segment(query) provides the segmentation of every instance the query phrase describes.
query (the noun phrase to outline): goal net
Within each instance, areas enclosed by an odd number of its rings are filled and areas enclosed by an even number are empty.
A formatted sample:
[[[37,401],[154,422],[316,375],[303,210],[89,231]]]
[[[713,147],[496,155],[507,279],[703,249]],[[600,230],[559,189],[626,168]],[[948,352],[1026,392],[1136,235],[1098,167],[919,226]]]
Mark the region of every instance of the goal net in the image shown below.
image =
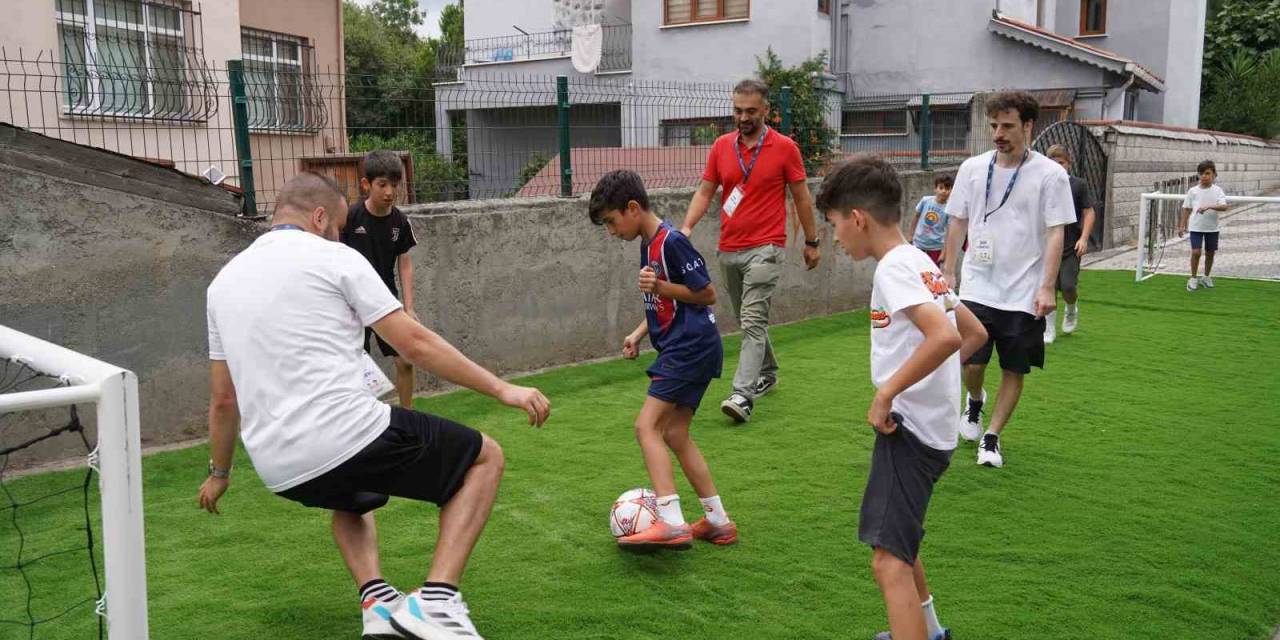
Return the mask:
[[[1280,279],[1280,197],[1242,196],[1227,195],[1229,209],[1219,214],[1219,252],[1215,257],[1212,276],[1258,279]],[[1134,277],[1139,283],[1157,274],[1190,275],[1191,244],[1186,236],[1178,233],[1186,191],[1196,183],[1196,176],[1186,178],[1157,183],[1155,191],[1142,194],[1140,204],[1137,261]],[[1205,259],[1202,255],[1199,272],[1204,275]]]
[[[137,381],[133,373],[0,325],[0,637],[33,640],[44,638],[98,638],[146,640],[147,632],[139,419]],[[38,460],[80,455],[85,470],[33,475],[18,471]]]

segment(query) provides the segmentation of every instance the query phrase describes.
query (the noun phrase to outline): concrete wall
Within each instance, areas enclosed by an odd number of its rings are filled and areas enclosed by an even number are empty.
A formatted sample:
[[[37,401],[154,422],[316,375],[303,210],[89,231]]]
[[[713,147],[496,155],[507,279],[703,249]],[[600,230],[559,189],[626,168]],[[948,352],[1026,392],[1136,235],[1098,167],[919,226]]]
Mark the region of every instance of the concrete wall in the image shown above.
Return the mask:
[[[60,142],[8,127],[0,127],[0,323],[134,371],[139,375],[144,443],[153,443],[201,436],[206,430],[203,422],[207,399],[208,367],[205,325],[205,288],[229,257],[251,243],[259,228],[235,218],[240,203],[228,192],[171,171],[112,154]],[[11,466],[82,454],[73,438],[58,438],[11,457]],[[12,446],[31,433],[29,424],[0,434]]]
[[[234,218],[239,204],[227,193],[167,170],[95,150],[77,147],[0,127],[0,321],[9,326],[135,371],[140,377],[144,441],[151,444],[202,436],[205,432],[208,372],[204,290],[224,263],[250,243],[265,227]],[[587,221],[585,197],[476,201],[407,206],[420,246],[413,253],[419,314],[423,321],[485,366],[505,374],[618,354],[622,337],[643,317],[640,296],[634,289],[638,245],[621,243]],[[773,321],[790,321],[866,305],[873,264],[857,264],[835,251],[824,225],[822,266],[810,273],[803,269],[798,231],[793,217],[785,271],[774,304]],[[673,222],[680,222],[693,189],[653,190],[654,210]],[[698,227],[693,241],[709,260],[714,281],[722,280],[714,258],[719,216],[711,214]],[[904,212],[932,188],[932,173],[904,172]],[[24,464],[78,454],[69,441],[39,448],[17,460]],[[729,303],[723,299],[717,311],[723,331],[736,329]],[[419,381],[423,389],[438,384],[425,374]],[[784,342],[778,352],[785,365],[788,351]]]
[[[1107,246],[1132,244],[1137,234],[1141,193],[1152,191],[1156,182],[1193,175],[1200,160],[1211,159],[1216,163],[1219,175],[1218,184],[1230,195],[1259,195],[1280,189],[1280,145],[1242,136],[1220,134],[1204,131],[1131,126],[1122,124],[1094,124],[1092,128],[1104,145],[1109,159],[1110,186],[1107,195],[1107,220],[1104,235]]]

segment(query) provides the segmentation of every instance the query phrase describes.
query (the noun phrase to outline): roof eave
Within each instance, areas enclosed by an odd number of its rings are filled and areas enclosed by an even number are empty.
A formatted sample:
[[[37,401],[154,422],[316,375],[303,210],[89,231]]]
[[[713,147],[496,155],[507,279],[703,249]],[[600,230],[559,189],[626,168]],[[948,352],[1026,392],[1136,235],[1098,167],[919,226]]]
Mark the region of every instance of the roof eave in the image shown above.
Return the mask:
[[[988,23],[989,30],[998,35],[1086,64],[1093,66],[1126,78],[1133,78],[1134,84],[1140,88],[1155,92],[1161,92],[1164,88],[1164,83],[1135,62],[1109,57],[1095,52],[1082,49],[1035,32],[1001,20],[999,14],[994,12]]]

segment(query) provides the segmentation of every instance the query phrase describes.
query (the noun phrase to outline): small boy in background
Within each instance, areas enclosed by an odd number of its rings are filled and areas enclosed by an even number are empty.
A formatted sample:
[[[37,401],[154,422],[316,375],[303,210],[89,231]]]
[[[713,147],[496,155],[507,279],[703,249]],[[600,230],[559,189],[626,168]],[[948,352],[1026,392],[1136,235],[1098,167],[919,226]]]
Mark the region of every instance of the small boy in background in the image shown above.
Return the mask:
[[[853,260],[877,259],[871,301],[871,378],[877,390],[865,419],[877,432],[860,515],[858,539],[873,547],[872,569],[886,604],[890,630],[876,636],[877,640],[947,640],[951,633],[939,623],[919,555],[926,512],[934,486],[948,466],[957,441],[958,426],[953,416],[961,388],[961,362],[986,343],[987,335],[980,321],[958,300],[935,263],[919,249],[906,243],[900,229],[901,185],[892,166],[873,154],[860,154],[825,177],[816,205],[835,230],[835,239]]]
[[[947,224],[949,219],[945,210],[955,179],[949,175],[939,175],[934,178],[934,196],[924,196],[915,207],[916,213],[906,240],[907,242],[920,249],[937,265],[941,265],[946,259],[944,253]]]
[[[1076,222],[1064,226],[1063,249],[1056,284],[1056,291],[1060,291],[1066,304],[1062,326],[1063,334],[1071,334],[1077,329],[1079,312],[1078,305],[1078,284],[1081,258],[1088,252],[1089,239],[1096,220],[1094,206],[1086,182],[1072,173],[1073,161],[1070,152],[1065,146],[1055,144],[1046,151],[1046,155],[1067,171],[1076,217]],[[1046,324],[1043,343],[1050,344],[1056,340],[1056,312],[1051,312],[1045,316]]]
[[[350,206],[346,225],[340,236],[341,241],[361,253],[372,265],[393,296],[400,297],[406,312],[415,322],[413,265],[408,253],[417,243],[408,218],[395,205],[396,193],[404,174],[403,163],[395,153],[383,149],[367,153],[363,160],[363,174],[360,185],[367,198]],[[396,371],[395,386],[401,408],[412,409],[414,385],[414,368],[411,362],[399,355],[393,347],[366,326],[363,345],[365,350],[370,352],[370,337],[375,338],[383,357],[393,357]],[[397,287],[397,270],[402,291],[402,296]]]
[[[1215,182],[1217,176],[1215,163],[1211,160],[1204,160],[1196,167],[1200,182],[1189,189],[1183,204],[1182,214],[1178,228],[1179,237],[1190,231],[1191,256],[1190,261],[1190,277],[1186,285],[1187,291],[1194,291],[1201,285],[1208,288],[1214,288],[1211,272],[1218,245],[1219,233],[1218,212],[1228,210],[1225,192]],[[1197,277],[1202,247],[1205,255],[1204,277]]]
[[[737,542],[737,525],[728,518],[703,455],[689,435],[689,425],[712,379],[721,376],[723,350],[713,311],[717,296],[703,258],[684,235],[653,213],[641,177],[633,171],[617,170],[604,175],[593,189],[587,210],[592,223],[606,226],[610,235],[628,241],[642,238],[638,287],[644,299],[645,319],[623,341],[624,358],[635,359],[646,334],[660,355],[647,371],[652,383],[635,423],[635,433],[657,498],[658,520],[644,531],[617,539],[620,547],[628,549],[687,549],[695,537],[721,546]],[[685,475],[697,493],[705,516],[690,527],[685,521],[676,490],[670,452],[675,454]]]

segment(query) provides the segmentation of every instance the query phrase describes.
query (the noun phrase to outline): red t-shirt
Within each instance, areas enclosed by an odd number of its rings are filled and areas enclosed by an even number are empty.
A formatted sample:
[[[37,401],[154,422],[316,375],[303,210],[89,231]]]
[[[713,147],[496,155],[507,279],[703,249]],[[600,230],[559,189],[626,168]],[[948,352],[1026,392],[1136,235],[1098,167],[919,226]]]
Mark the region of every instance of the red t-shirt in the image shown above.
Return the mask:
[[[794,140],[770,128],[760,151],[759,156],[744,189],[743,198],[732,216],[725,215],[722,208],[719,251],[732,252],[770,244],[784,247],[786,243],[786,188],[788,184],[804,180],[806,175],[800,150]],[[739,132],[732,132],[721,136],[715,141],[709,154],[703,179],[720,185],[722,203],[742,181],[743,175],[734,146],[739,146],[744,164],[749,166],[756,146],[746,147],[739,142]]]

